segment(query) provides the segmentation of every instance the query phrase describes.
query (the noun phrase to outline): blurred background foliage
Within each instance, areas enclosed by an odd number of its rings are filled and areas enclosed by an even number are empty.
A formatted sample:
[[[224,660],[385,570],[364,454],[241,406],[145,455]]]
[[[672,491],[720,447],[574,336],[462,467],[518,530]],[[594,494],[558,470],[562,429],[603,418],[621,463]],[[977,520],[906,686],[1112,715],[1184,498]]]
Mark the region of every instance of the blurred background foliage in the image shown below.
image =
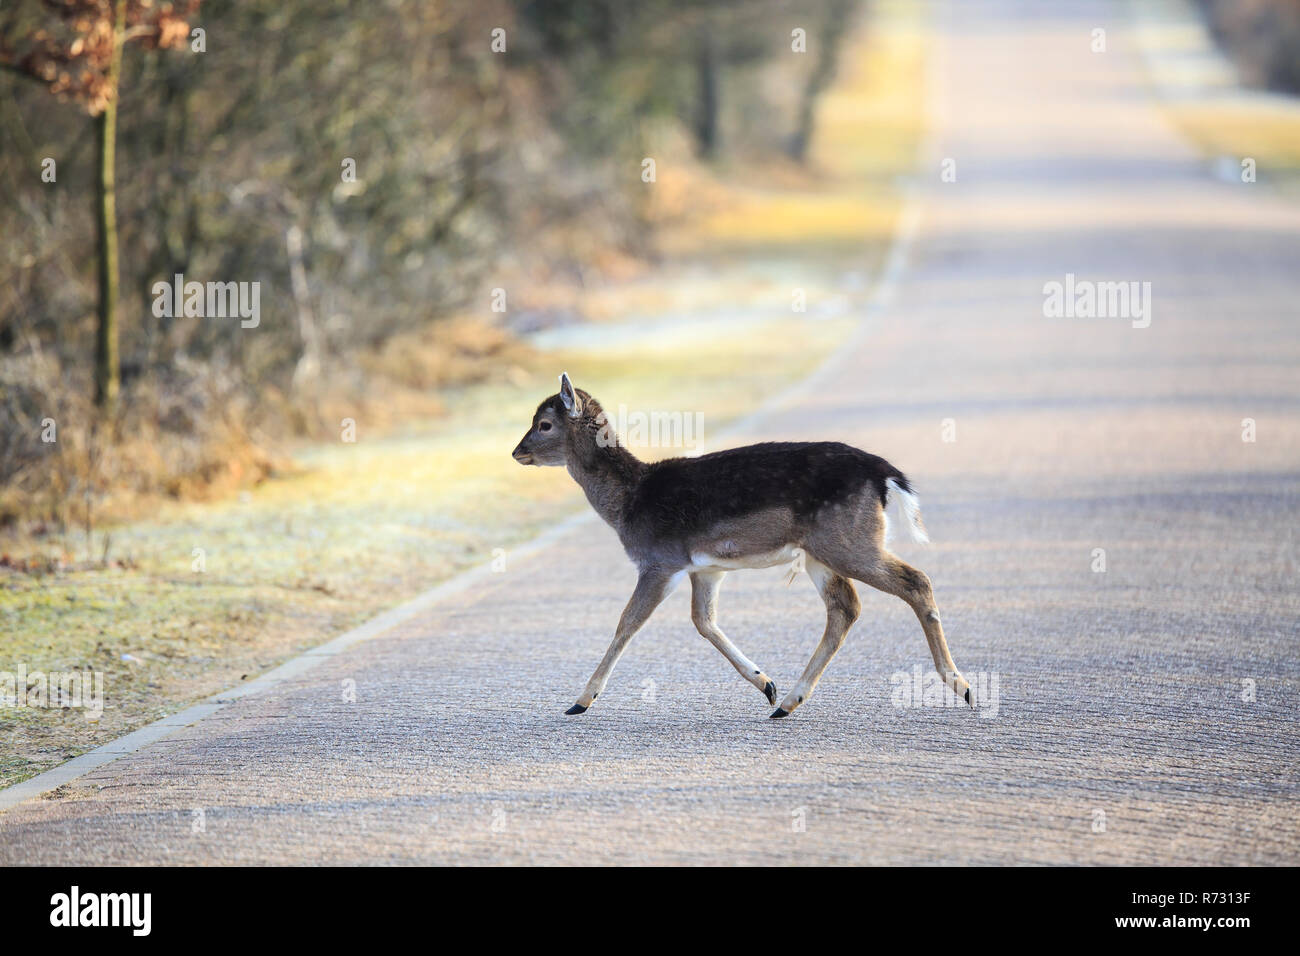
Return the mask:
[[[1240,72],[1242,80],[1250,85],[1286,93],[1300,93],[1300,0],[1199,0],[1215,38]]]
[[[763,182],[815,183],[828,169],[808,169],[817,113],[864,0],[313,0],[6,0],[0,7],[0,306],[0,531],[28,518],[64,529],[153,496],[201,497],[258,481],[282,463],[286,438],[337,437],[340,419],[364,417],[373,432],[400,418],[437,414],[440,388],[516,375],[521,331],[589,319],[600,288],[683,257],[783,231],[791,248],[811,242],[778,202],[755,203],[733,187],[746,170],[762,169]],[[1300,90],[1300,0],[1198,0],[1209,26],[1250,83],[1278,90]],[[191,281],[259,282],[262,316],[255,331],[232,319],[154,316],[152,286],[177,274]],[[102,106],[116,106],[117,352],[105,356],[100,186]],[[833,219],[853,247],[881,204],[875,195],[825,194],[817,234]],[[119,96],[100,76],[116,11],[125,18]],[[105,361],[120,369],[120,400],[97,403]],[[641,179],[644,158],[654,158],[660,178],[651,188]],[[605,316],[627,310],[616,294],[595,305]],[[692,220],[713,244],[679,240]],[[794,29],[805,31],[806,55],[791,56]],[[491,311],[493,289],[505,289],[507,312]],[[56,423],[58,442],[40,441],[46,420]],[[47,158],[56,162],[56,182],[41,178]]]
[[[55,22],[92,48],[114,13],[114,0],[20,0],[0,10],[0,125],[0,519],[89,520],[95,502],[156,492],[190,496],[254,480],[276,466],[273,450],[285,436],[336,434],[343,414],[437,411],[436,387],[510,373],[510,320],[545,325],[549,288],[633,273],[658,257],[657,229],[688,215],[701,198],[686,190],[649,190],[641,178],[643,157],[680,166],[759,156],[803,162],[813,130],[815,101],[834,72],[836,49],[854,11],[854,0],[703,2],[699,0],[481,0],[477,2],[222,0],[183,4],[128,0],[127,25],[164,18],[169,42],[124,43],[117,110],[116,218],[120,251],[120,399],[111,409],[94,406],[97,306],[96,164],[95,89],[78,101],[74,77],[57,97],[19,69],[38,32]],[[154,317],[152,285],[180,273],[188,280],[261,282],[261,324],[245,331],[236,319]],[[494,316],[488,307],[492,288],[507,289],[509,312]],[[790,57],[793,28],[809,33],[806,56]],[[58,443],[39,442],[44,419],[58,423]],[[198,53],[175,23],[205,31]],[[44,159],[56,160],[57,181],[41,181]],[[496,29],[504,30],[505,53],[492,50]],[[355,182],[341,175],[348,159],[355,161]]]

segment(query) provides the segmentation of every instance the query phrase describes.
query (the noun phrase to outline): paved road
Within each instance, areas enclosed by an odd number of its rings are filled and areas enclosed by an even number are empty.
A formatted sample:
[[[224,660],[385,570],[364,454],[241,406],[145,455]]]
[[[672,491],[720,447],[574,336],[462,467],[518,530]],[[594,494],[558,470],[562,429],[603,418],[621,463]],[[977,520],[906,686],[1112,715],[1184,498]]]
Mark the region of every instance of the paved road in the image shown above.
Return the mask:
[[[846,439],[895,460],[919,485],[934,546],[899,550],[932,575],[955,661],[997,708],[895,707],[892,674],[931,669],[919,625],[900,601],[863,589],[865,612],[810,703],[784,722],[691,627],[684,591],[672,596],[632,645],[606,693],[588,715],[563,717],[603,650],[634,578],[610,530],[590,523],[399,628],[269,692],[244,698],[199,724],[84,776],[58,798],[28,802],[0,816],[0,862],[1093,863],[1298,863],[1296,493],[1300,459],[1300,382],[1295,325],[1300,213],[1257,186],[1216,182],[1152,107],[1119,7],[954,2],[939,17],[936,158],[955,158],[957,181],[928,189],[912,260],[890,305],[817,386],[762,422],[755,435]],[[777,571],[732,575],[722,591],[721,624],[742,650],[788,687],[820,636],[823,607],[806,578],[787,589]],[[1043,284],[1078,278],[1152,283],[1150,327],[1122,318],[1045,318]],[[1089,52],[1090,30],[1108,26],[1109,53]],[[1257,441],[1242,442],[1242,419],[1256,420]],[[342,681],[356,681],[356,703],[342,700]]]

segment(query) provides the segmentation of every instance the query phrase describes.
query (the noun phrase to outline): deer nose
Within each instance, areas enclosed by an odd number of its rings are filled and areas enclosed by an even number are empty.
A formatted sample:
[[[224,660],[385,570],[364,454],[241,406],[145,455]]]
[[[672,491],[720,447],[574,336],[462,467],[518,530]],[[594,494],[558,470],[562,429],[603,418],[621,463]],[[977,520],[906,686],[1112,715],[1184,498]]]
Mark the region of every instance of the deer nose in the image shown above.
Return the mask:
[[[531,453],[525,441],[521,441],[516,447],[512,453],[512,457],[517,461],[526,464],[531,457]]]

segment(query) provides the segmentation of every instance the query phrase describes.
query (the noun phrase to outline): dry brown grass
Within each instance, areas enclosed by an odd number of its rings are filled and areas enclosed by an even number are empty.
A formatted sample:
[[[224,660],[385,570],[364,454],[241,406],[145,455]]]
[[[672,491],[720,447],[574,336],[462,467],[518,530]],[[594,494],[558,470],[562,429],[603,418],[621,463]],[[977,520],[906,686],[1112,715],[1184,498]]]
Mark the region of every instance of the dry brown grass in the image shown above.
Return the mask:
[[[160,500],[218,500],[295,468],[285,449],[295,440],[337,438],[343,419],[364,419],[371,431],[385,431],[405,421],[436,416],[445,411],[444,390],[484,382],[517,380],[532,350],[497,326],[480,319],[453,318],[432,323],[426,331],[398,335],[351,363],[335,362],[314,382],[290,395],[271,385],[253,394],[206,365],[182,370],[173,378],[127,381],[116,416],[106,417],[89,401],[90,382],[40,353],[9,364],[0,383],[0,446],[6,450],[0,493],[0,548],[21,553],[25,541],[152,514]]]

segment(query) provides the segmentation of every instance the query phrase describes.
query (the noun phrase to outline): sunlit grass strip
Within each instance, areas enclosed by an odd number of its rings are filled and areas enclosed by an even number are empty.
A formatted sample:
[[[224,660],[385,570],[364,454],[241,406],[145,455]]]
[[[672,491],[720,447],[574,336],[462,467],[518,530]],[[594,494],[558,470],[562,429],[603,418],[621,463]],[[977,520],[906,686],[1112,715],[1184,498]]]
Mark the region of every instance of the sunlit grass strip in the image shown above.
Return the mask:
[[[1201,103],[1185,102],[1167,105],[1167,109],[1177,125],[1211,157],[1227,157],[1238,163],[1245,158],[1254,158],[1260,178],[1275,177],[1291,185],[1300,185],[1300,105],[1248,100],[1213,100]]]

